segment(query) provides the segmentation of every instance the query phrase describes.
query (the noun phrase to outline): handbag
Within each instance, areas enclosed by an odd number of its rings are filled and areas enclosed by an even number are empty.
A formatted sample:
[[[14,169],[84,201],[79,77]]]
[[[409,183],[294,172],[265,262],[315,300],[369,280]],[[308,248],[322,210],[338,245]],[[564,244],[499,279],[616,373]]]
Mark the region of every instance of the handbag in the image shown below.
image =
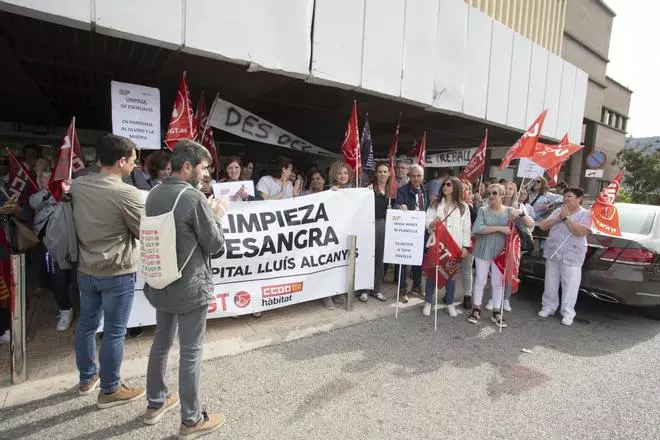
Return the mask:
[[[28,250],[35,246],[39,241],[39,239],[35,233],[31,229],[26,226],[13,216],[10,216],[15,228],[16,240],[16,250],[19,252],[23,252]]]
[[[534,249],[534,241],[532,236],[526,227],[522,227],[518,222],[513,222],[516,228],[520,237],[521,251],[525,251],[530,252]]]

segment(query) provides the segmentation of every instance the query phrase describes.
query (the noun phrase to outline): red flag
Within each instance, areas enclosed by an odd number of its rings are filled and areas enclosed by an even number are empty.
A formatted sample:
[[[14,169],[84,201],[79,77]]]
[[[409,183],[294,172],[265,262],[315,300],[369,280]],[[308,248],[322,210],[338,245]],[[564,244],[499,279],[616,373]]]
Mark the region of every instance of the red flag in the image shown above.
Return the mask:
[[[39,190],[39,188],[26,165],[16,158],[14,154],[7,148],[7,152],[9,159],[8,163],[9,173],[9,195],[12,196],[16,195],[19,202],[23,203],[33,194]]]
[[[521,252],[521,241],[520,236],[514,223],[510,223],[510,233],[507,237],[505,247],[495,259],[495,264],[503,275],[504,281],[504,289],[510,289],[512,294],[517,293],[519,285],[519,271]]]
[[[387,156],[389,161],[393,162],[397,152],[398,148],[399,135],[400,123],[400,116],[398,121],[396,125],[394,134],[388,151],[388,156]]]
[[[618,211],[614,204],[616,196],[621,184],[625,169],[622,169],[611,182],[608,186],[603,189],[592,206],[592,213],[593,225],[598,231],[608,235],[617,236],[622,236],[618,216]]]
[[[485,137],[465,168],[459,175],[459,180],[466,180],[470,182],[473,182],[483,175],[485,167],[488,130],[486,129]]]
[[[389,162],[389,172],[390,176],[389,180],[388,197],[391,199],[396,199],[398,189],[397,182],[395,174],[394,165],[394,161],[392,157]]]
[[[197,135],[197,141],[207,149],[211,155],[212,159],[212,167],[217,168],[217,151],[215,146],[213,129],[211,126],[207,127],[206,126],[208,118],[208,114],[206,108],[204,96],[204,92],[202,92],[197,108],[194,115],[194,118]]]
[[[571,145],[566,134],[558,145],[549,145],[542,143],[537,143],[530,159],[540,167],[547,170],[555,167],[566,161],[570,156],[583,148],[581,145]]]
[[[73,117],[68,128],[58,153],[58,158],[52,173],[48,184],[48,188],[52,195],[58,202],[61,200],[62,192],[61,186],[63,181],[71,179],[73,173],[85,167],[82,153],[79,141],[75,129],[75,117]]]
[[[0,230],[0,247],[5,249],[6,258],[0,259],[0,306],[6,300],[9,307],[10,316],[13,315],[15,296],[15,292],[11,267],[11,263],[9,255],[11,248],[11,246],[5,234],[4,230]]]
[[[437,222],[434,233],[430,235],[427,245],[427,251],[422,264],[423,270],[427,277],[435,283],[437,269],[437,289],[443,288],[446,283],[459,269],[461,260],[462,250],[450,235],[443,222]]]
[[[417,164],[423,167],[425,166],[426,146],[427,142],[426,141],[426,132],[424,132],[423,135],[422,140],[418,148],[417,153]]]
[[[356,171],[356,177],[359,172],[361,165],[359,133],[357,115],[357,110],[356,101],[354,100],[351,114],[348,122],[344,140],[341,147],[344,158],[344,162]]]
[[[513,159],[520,158],[526,158],[531,157],[534,148],[538,141],[547,112],[547,110],[544,110],[529,128],[513,146],[508,150],[501,163],[499,169],[501,170],[508,166]]]
[[[186,139],[196,139],[196,129],[193,118],[192,104],[188,87],[186,72],[184,70],[177,95],[175,101],[166,137],[164,142],[169,149],[173,150],[174,146],[179,140]]]

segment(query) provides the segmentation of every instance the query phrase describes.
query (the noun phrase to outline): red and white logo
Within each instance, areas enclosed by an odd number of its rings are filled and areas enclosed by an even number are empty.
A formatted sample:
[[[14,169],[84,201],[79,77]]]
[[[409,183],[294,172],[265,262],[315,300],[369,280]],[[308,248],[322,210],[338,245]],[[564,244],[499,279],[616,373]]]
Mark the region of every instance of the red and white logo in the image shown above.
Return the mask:
[[[263,286],[261,289],[263,298],[268,298],[272,297],[288,295],[299,292],[303,291],[303,282],[293,282],[295,283],[290,283],[275,285]]]
[[[249,293],[245,291],[240,291],[234,295],[234,302],[236,306],[240,308],[244,308],[248,306],[250,304],[251,298]]]

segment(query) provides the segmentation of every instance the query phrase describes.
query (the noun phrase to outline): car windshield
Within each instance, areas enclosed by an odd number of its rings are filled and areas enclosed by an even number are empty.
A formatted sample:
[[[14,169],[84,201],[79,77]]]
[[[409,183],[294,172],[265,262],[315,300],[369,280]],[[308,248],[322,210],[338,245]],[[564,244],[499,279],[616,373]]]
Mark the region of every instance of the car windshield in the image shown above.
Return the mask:
[[[618,209],[620,225],[622,232],[646,235],[650,233],[654,221],[655,211],[651,209],[647,210],[625,205],[616,205]]]

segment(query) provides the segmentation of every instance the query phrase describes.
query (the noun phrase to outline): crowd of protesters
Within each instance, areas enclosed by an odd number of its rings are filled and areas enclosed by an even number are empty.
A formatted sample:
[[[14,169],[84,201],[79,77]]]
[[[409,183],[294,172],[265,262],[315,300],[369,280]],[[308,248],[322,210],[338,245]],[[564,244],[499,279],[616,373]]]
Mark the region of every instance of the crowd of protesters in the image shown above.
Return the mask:
[[[62,182],[63,197],[58,202],[49,186],[53,163],[41,156],[37,146],[26,145],[20,157],[39,187],[26,201],[0,193],[0,264],[6,265],[10,254],[17,250],[12,218],[30,226],[40,243],[30,250],[31,265],[37,268],[40,289],[51,292],[59,310],[56,330],[65,332],[74,320],[73,303],[79,299],[80,313],[76,328],[75,351],[80,380],[77,392],[85,396],[100,388],[97,407],[107,408],[147,397],[146,424],[156,424],[166,412],[181,404],[181,438],[192,438],[212,432],[225,422],[225,415],[206,413],[200,402],[202,349],[209,303],[214,292],[210,259],[221,252],[224,241],[220,220],[228,207],[212,197],[216,174],[219,183],[253,180],[254,163],[233,155],[221,161],[217,175],[212,168],[214,160],[203,146],[192,141],[180,141],[172,151],[153,151],[139,167],[134,143],[127,139],[107,133],[96,142],[96,161],[73,174],[73,181]],[[527,236],[537,226],[550,232],[543,253],[548,261],[545,290],[539,316],[548,317],[559,308],[565,325],[572,325],[591,216],[581,205],[584,193],[581,188],[563,186],[561,195],[550,191],[543,176],[534,180],[530,189],[518,188],[515,182],[490,179],[477,185],[458,178],[443,169],[425,184],[423,167],[398,160],[392,177],[388,163],[377,163],[366,180],[374,195],[375,240],[374,289],[357,292],[359,301],[367,302],[370,296],[384,302],[383,285],[388,267],[383,261],[387,209],[426,211],[427,237],[441,222],[462,251],[460,269],[445,285],[443,302],[450,317],[458,316],[455,306],[456,280],[460,275],[463,289],[463,307],[469,311],[468,322],[480,322],[485,288],[490,278],[491,297],[484,308],[492,312],[491,320],[502,328],[507,325],[499,310],[511,311],[509,295],[495,261],[514,225],[519,234]],[[137,268],[136,251],[141,218],[161,215],[173,212],[180,278],[160,290],[145,284],[145,296],[156,310],[156,329],[148,363],[146,387],[127,387],[120,378],[126,332],[134,294]],[[255,180],[253,195],[243,186],[229,197],[231,201],[281,200],[356,187],[352,169],[339,160],[326,169],[296,170],[292,159],[281,157]],[[424,298],[423,315],[430,315],[436,289],[431,278],[424,285],[421,266],[394,267],[394,282],[400,290],[399,301],[406,303],[412,293]],[[68,265],[60,252],[45,247],[43,239],[52,225],[61,228],[64,239],[74,243],[66,252],[77,253],[77,268]],[[170,393],[165,382],[168,355],[177,332],[180,346],[179,393]],[[9,315],[7,296],[0,293],[0,340],[8,339]],[[96,332],[102,327],[103,333],[97,364]],[[321,300],[327,309],[335,309],[335,299],[328,297]],[[396,194],[390,193],[392,179],[396,181]],[[561,283],[563,294],[559,305],[558,289]],[[140,190],[150,191],[146,201]],[[413,283],[408,290],[409,275]]]

